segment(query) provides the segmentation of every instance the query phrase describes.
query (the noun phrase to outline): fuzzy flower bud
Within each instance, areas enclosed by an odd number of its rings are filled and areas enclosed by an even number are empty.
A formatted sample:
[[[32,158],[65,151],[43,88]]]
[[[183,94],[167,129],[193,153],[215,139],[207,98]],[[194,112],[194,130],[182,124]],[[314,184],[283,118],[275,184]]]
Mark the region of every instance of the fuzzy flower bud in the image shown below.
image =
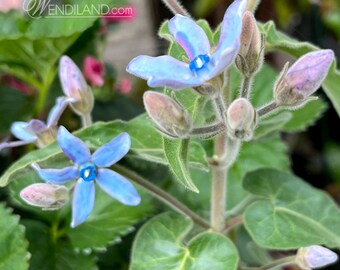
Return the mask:
[[[242,25],[242,30],[240,39],[241,45],[238,55],[235,62],[237,67],[241,71],[244,76],[249,77],[256,73],[259,70],[263,63],[264,51],[264,39],[261,34],[257,26],[254,16],[251,11],[247,11],[243,14]]]
[[[326,76],[331,65],[334,59],[334,54],[332,50],[320,50],[306,54],[300,58],[288,70],[288,63],[286,64],[277,81],[274,88],[274,96],[277,104],[283,106],[298,106],[303,104],[308,101],[308,97],[314,93],[321,85]]]
[[[60,60],[59,76],[63,91],[67,97],[75,99],[76,101],[70,105],[75,112],[80,115],[84,115],[89,113],[92,111],[94,104],[94,98],[91,89],[87,84],[85,80],[83,75],[80,70],[72,60],[67,56],[63,56]]]
[[[300,248],[298,251],[296,258],[296,262],[303,270],[307,270],[319,268],[333,263],[337,261],[338,257],[337,254],[330,250],[324,247],[318,245],[314,245],[306,248]]]
[[[161,132],[170,137],[175,138],[187,138],[192,128],[192,121],[191,117],[187,111],[176,101],[167,95],[152,91],[148,91],[144,93],[143,99],[146,110],[148,114],[152,119],[155,123]]]
[[[247,99],[243,98],[239,98],[232,103],[229,108],[227,112],[227,117],[228,133],[231,138],[236,139],[246,140],[250,140],[253,134],[253,131],[256,124],[256,114],[255,110],[252,105]]]
[[[68,190],[65,186],[48,184],[44,183],[37,183],[29,186],[25,188],[20,192],[20,196],[26,203],[30,205],[39,207],[43,210],[55,210],[59,209],[68,201],[69,197]]]

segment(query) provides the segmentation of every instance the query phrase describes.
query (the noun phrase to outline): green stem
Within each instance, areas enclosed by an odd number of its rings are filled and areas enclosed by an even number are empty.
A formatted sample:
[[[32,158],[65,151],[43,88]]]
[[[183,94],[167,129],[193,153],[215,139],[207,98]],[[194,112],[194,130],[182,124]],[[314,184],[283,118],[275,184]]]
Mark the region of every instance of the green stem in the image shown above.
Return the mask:
[[[219,133],[224,131],[226,128],[224,123],[217,123],[207,126],[200,127],[196,127],[191,131],[191,135],[202,136],[204,137],[205,136],[215,135]]]
[[[198,225],[204,229],[208,230],[210,227],[209,223],[207,222],[180,202],[175,198],[150,182],[145,179],[134,172],[130,171],[130,170],[119,165],[114,165],[113,167],[115,171],[116,171],[127,178],[139,185],[153,196],[166,204],[174,210],[190,218]]]
[[[246,207],[250,205],[250,204],[256,200],[256,197],[251,195],[248,196],[238,204],[234,207],[228,211],[226,213],[227,219],[228,217],[230,218],[241,214],[245,211]]]
[[[82,125],[84,128],[89,126],[92,125],[92,118],[91,113],[89,113],[87,114],[81,115],[82,123]]]
[[[42,84],[38,85],[37,86],[39,92],[38,95],[38,99],[35,110],[36,112],[36,114],[40,114],[43,110],[46,104],[47,97],[48,93],[48,91],[52,83],[56,73],[56,71],[53,67],[52,69],[48,74],[45,80]]]
[[[275,102],[274,101],[270,103],[261,108],[257,111],[258,116],[262,118],[266,116],[275,110],[279,108],[279,105]]]
[[[277,267],[281,267],[295,264],[295,261],[296,255],[292,255],[294,256],[290,256],[279,259],[271,262],[267,264],[260,267],[247,267],[243,266],[239,267],[239,270],[267,270],[276,269]]]
[[[226,234],[232,229],[242,224],[243,224],[244,220],[243,215],[238,215],[240,216],[237,216],[227,221],[224,228],[224,233]]]
[[[252,79],[253,78],[244,76],[242,85],[242,89],[240,97],[243,98],[244,98],[248,99],[250,94],[250,88]]]
[[[212,170],[212,176],[211,199],[211,227],[216,231],[222,233],[224,228],[225,213],[226,205],[226,196],[227,174],[227,169],[225,165],[225,160],[227,156],[226,150],[227,146],[226,139],[226,133],[223,133],[215,138],[214,149],[214,154],[213,158],[210,163]]]

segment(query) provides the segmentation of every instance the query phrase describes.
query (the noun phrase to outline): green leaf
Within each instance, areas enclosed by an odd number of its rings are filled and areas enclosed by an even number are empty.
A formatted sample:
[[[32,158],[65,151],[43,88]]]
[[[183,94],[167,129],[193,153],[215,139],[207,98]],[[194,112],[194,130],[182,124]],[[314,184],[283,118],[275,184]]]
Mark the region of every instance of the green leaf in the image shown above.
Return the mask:
[[[307,103],[303,108],[299,109],[292,114],[294,116],[287,122],[286,122],[283,128],[283,131],[288,132],[297,132],[304,131],[307,127],[312,125],[315,121],[319,119],[327,108],[327,105],[323,100],[319,99],[318,100],[310,102]]]
[[[164,152],[166,157],[169,164],[169,167],[171,171],[175,176],[178,181],[191,191],[199,193],[199,191],[191,179],[188,164],[188,158],[189,146],[190,140],[188,139],[179,140],[175,139],[168,139],[164,137],[163,139],[164,147]]]
[[[331,248],[335,248],[340,247],[340,233],[338,229],[340,226],[340,210],[328,195],[312,187],[298,178],[290,174],[270,169],[263,169],[248,174],[244,181],[244,188],[251,193],[259,197],[260,200],[250,205],[245,211],[244,218],[246,228],[257,244],[264,247],[272,249],[295,249],[302,247],[313,245],[325,245]]]
[[[289,54],[295,58],[301,57],[302,55],[312,51],[318,50],[319,48],[307,42],[300,42],[288,36],[277,30],[274,23],[271,21],[264,24],[260,23],[258,24],[261,32],[266,35],[266,50],[269,51],[276,50],[280,50]],[[338,91],[338,87],[340,83],[340,71],[336,69],[336,62],[335,60],[322,86],[325,92],[330,99],[332,103],[339,115],[340,115],[340,91]]]
[[[96,149],[109,142],[113,138],[122,132],[126,132],[130,134],[132,142],[131,150],[129,154],[130,157],[143,159],[164,164],[168,164],[163,151],[162,138],[145,115],[142,115],[128,122],[120,121],[119,120],[105,123],[99,122],[85,129],[75,132],[75,135],[82,139],[92,149]],[[63,155],[57,143],[54,143],[46,147],[29,153],[11,165],[0,179],[0,186],[6,186],[9,182],[29,173],[34,170],[29,166],[33,162],[39,162],[42,167],[61,168],[70,164],[69,160]],[[201,168],[206,168],[205,153],[202,147],[195,142],[191,151],[189,151],[190,157],[193,162],[189,165]]]
[[[12,215],[12,211],[4,206],[3,204],[0,204],[0,237],[1,241],[0,256],[0,269],[3,270],[15,269],[16,270],[23,270],[28,269],[28,264],[29,254],[27,250],[28,244],[25,238],[25,230],[23,226],[19,224],[19,217]]]
[[[53,234],[51,228],[40,222],[35,220],[23,220],[23,224],[25,225],[27,233],[27,237],[30,243],[29,250],[32,255],[30,262],[30,270],[72,270],[76,269],[89,270],[96,270],[96,258],[94,254],[86,254],[81,252],[77,252],[68,240],[64,238],[55,239]],[[5,268],[8,269],[12,269],[19,270],[19,268]]]
[[[287,122],[291,122],[290,121],[292,117],[292,113],[287,111],[286,111],[279,113],[271,117],[266,118],[260,121],[260,122],[259,126],[255,129],[254,139],[258,139],[265,136],[269,134],[283,129],[283,127],[287,125]]]
[[[68,226],[65,230],[65,234],[69,237],[73,246],[81,250],[84,250],[88,248],[95,249],[99,249],[103,250],[106,246],[114,243],[120,240],[121,237],[134,231],[134,225],[152,213],[154,209],[153,204],[150,198],[147,194],[140,192],[143,199],[140,205],[133,207],[126,206],[118,202],[103,192],[100,188],[96,188],[96,199],[94,208],[86,222],[73,229]]]
[[[263,168],[274,168],[280,170],[289,171],[290,161],[287,155],[287,148],[278,135],[268,138],[262,138],[262,139],[249,142],[243,144],[239,155],[235,164],[231,168],[229,172],[228,195],[228,205],[231,207],[240,202],[247,194],[242,187],[242,181],[247,173]]]
[[[165,213],[155,217],[142,227],[136,238],[133,246],[130,270],[154,270],[158,269],[171,270],[175,269],[188,270],[204,270],[209,269],[220,270],[237,270],[238,258],[236,249],[230,240],[224,236],[220,234],[209,232],[205,232],[198,235],[192,239],[185,245],[183,243],[184,239],[192,228],[193,224],[191,220],[185,217],[172,213]]]

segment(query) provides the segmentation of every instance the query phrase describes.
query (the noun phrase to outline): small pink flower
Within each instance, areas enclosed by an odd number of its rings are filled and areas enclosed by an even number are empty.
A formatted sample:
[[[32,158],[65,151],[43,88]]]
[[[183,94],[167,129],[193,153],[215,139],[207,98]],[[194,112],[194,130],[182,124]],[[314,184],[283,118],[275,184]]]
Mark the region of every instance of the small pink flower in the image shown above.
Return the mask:
[[[136,10],[134,6],[126,6],[124,7],[114,8],[109,12],[105,14],[102,18],[106,23],[114,22],[131,21],[135,19],[136,17]]]
[[[7,12],[12,9],[21,9],[22,5],[22,1],[20,0],[1,0],[0,3],[0,12]]]
[[[83,72],[84,76],[91,86],[95,87],[99,87],[103,86],[104,82],[105,69],[103,64],[98,60],[95,58],[91,56],[86,56],[84,60],[83,67]]]
[[[119,92],[126,95],[131,93],[132,88],[132,84],[131,83],[128,79],[124,78],[122,79],[117,83],[116,87],[118,91]]]

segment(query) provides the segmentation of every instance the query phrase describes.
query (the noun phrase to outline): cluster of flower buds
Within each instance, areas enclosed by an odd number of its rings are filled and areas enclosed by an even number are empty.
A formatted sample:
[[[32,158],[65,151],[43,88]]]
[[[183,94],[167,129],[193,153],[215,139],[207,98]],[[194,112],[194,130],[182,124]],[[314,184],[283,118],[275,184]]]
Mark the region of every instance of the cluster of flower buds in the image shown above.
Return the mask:
[[[257,26],[256,21],[252,12],[247,11],[243,14],[242,25],[242,30],[240,38],[241,46],[237,57],[235,63],[237,67],[240,71],[245,77],[249,78],[258,72],[262,66],[264,57],[264,46],[265,44],[263,35],[260,32]]]
[[[314,245],[304,248],[300,248],[297,253],[296,258],[295,260],[299,267],[304,270],[308,270],[320,268],[336,262],[338,258],[337,254],[330,250],[324,247],[318,245]]]
[[[320,86],[325,78],[334,59],[334,55],[333,50],[320,50],[306,54],[300,58],[289,68],[287,63],[276,81],[274,88],[274,97],[276,104],[280,106],[297,107],[302,106],[312,98],[310,97]]]
[[[60,60],[59,76],[62,88],[66,96],[75,100],[75,102],[71,104],[71,109],[79,115],[85,115],[89,114],[92,110],[94,105],[94,97],[91,89],[88,85],[82,73],[75,63],[67,56],[63,56]]]
[[[20,196],[27,204],[41,208],[43,210],[47,210],[51,211],[60,209],[62,207],[68,202],[69,198],[69,190],[64,186],[45,183],[37,183],[29,186],[25,188],[20,192]]]
[[[243,98],[239,98],[232,102],[232,103],[228,109],[227,114],[227,128],[228,134],[231,138],[235,139],[244,140],[249,140],[252,138],[254,129],[256,125],[256,111],[252,105],[247,99]]]
[[[147,112],[150,117],[155,123],[160,131],[167,136],[174,138],[187,138],[192,130],[192,119],[190,115],[184,107],[172,98],[164,94],[152,91],[146,91],[143,97],[144,104]]]

